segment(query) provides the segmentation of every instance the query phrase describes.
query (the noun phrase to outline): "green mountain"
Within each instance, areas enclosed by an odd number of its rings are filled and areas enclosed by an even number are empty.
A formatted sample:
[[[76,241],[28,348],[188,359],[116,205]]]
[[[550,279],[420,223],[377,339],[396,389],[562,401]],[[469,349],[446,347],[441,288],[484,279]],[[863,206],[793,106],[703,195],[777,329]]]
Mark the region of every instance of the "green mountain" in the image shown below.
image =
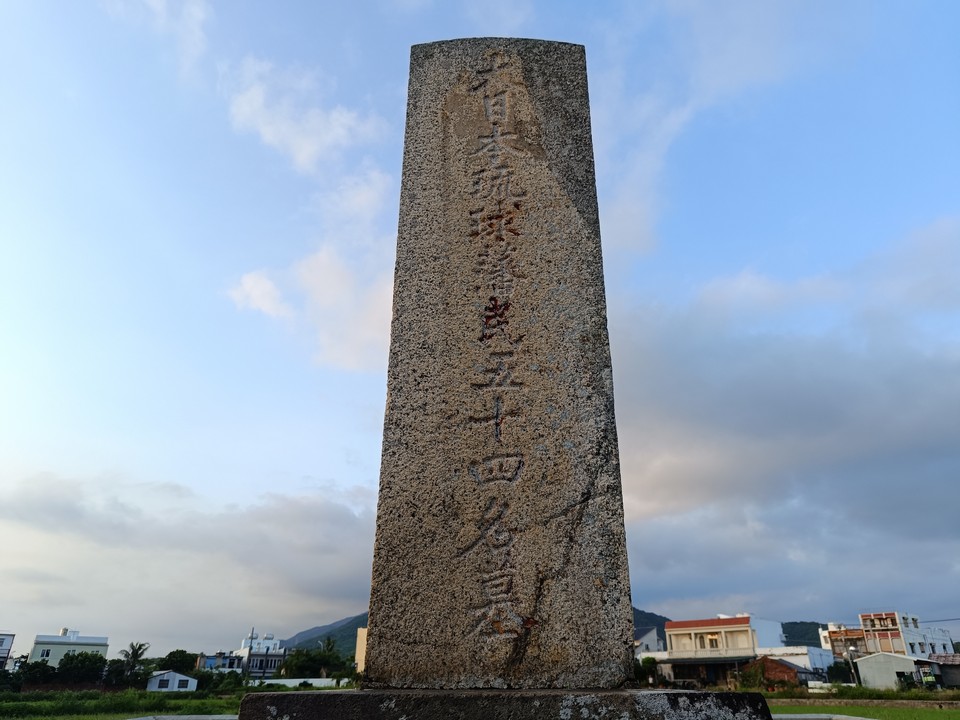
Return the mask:
[[[334,640],[337,651],[345,658],[355,654],[357,629],[367,625],[367,612],[360,615],[348,617],[329,624],[315,627],[298,633],[283,642],[284,647],[289,648],[316,649],[329,637]],[[633,608],[634,622],[635,628],[642,627],[656,627],[660,638],[665,640],[664,624],[669,618]]]
[[[671,620],[670,618],[638,609],[634,607],[633,614],[635,633],[635,639],[638,639],[637,629],[647,627],[656,627],[658,636],[665,644],[666,639],[665,630],[665,623]]]
[[[289,648],[315,649],[321,646],[328,637],[334,640],[336,649],[342,657],[349,657],[355,655],[357,629],[367,625],[367,612],[360,615],[348,617],[326,625],[316,627],[300,632],[283,642],[284,646]]]

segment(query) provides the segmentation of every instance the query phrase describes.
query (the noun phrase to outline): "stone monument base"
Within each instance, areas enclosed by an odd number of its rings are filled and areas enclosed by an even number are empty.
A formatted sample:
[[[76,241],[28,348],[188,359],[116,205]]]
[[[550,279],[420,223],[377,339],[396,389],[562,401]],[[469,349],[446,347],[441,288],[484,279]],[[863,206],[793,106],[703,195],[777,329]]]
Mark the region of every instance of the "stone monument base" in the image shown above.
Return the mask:
[[[772,720],[764,697],[758,693],[618,690],[357,690],[271,693],[249,693],[242,701],[238,720],[601,720]]]

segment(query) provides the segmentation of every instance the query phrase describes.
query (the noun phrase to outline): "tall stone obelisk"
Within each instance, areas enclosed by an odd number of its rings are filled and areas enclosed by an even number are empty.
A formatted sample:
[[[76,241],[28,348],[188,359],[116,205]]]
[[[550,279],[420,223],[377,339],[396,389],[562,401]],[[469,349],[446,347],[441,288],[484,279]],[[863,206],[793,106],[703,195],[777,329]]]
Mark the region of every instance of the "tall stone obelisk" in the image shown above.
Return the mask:
[[[309,693],[249,693],[242,702],[239,720],[539,720],[545,718],[616,718],[620,720],[770,720],[760,694],[653,692],[619,689],[631,676],[633,632],[583,47],[542,41],[489,38],[422,44],[412,49],[390,357],[364,690]]]
[[[392,334],[365,674],[367,687],[452,688],[612,688],[632,677],[632,622],[584,52],[580,45],[513,39],[473,39],[417,45],[412,51],[394,294]]]

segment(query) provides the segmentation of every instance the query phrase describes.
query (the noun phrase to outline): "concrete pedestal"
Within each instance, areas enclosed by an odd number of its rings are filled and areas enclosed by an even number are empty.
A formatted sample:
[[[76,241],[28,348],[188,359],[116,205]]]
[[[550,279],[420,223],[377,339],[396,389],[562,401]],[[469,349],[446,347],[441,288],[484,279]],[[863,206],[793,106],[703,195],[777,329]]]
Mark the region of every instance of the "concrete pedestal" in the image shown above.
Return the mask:
[[[242,703],[238,720],[595,720],[772,720],[764,697],[755,693],[618,690],[614,691],[532,690],[480,690],[476,691],[436,690],[360,690],[247,694]]]

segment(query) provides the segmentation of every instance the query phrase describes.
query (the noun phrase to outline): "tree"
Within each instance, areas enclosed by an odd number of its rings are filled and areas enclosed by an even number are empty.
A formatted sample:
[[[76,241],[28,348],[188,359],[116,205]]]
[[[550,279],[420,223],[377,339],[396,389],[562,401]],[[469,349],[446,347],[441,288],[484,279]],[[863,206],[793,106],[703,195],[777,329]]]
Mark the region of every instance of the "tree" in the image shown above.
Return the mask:
[[[5,692],[19,692],[21,686],[19,673],[15,674],[0,667],[0,693]]]
[[[57,681],[64,684],[76,684],[99,683],[102,679],[107,662],[106,658],[98,653],[92,652],[81,652],[66,654],[61,660],[57,668]]]
[[[182,649],[177,649],[172,651],[159,661],[159,669],[164,670],[171,670],[183,674],[192,674],[196,669],[197,653],[191,653]]]
[[[327,677],[334,673],[348,669],[346,660],[336,652],[334,643],[328,637],[328,641],[324,643],[324,649],[308,650],[296,649],[285,658],[282,667],[282,676],[289,678]]]
[[[853,681],[851,674],[849,664],[838,661],[827,667],[827,678],[830,683],[852,683]]]
[[[127,685],[125,661],[121,659],[110,659],[107,663],[104,675],[104,685],[111,687],[122,687]]]
[[[641,675],[636,679],[651,686],[656,686],[658,678],[657,659],[646,655],[640,662],[640,671]]]
[[[47,660],[42,660],[22,665],[18,671],[22,683],[26,685],[47,684],[56,682],[57,676],[57,668],[48,664]]]
[[[143,664],[146,651],[150,648],[150,644],[143,642],[131,642],[128,649],[120,650],[120,654],[124,661],[125,678],[128,683],[138,682],[141,678],[139,677],[141,668]]]

